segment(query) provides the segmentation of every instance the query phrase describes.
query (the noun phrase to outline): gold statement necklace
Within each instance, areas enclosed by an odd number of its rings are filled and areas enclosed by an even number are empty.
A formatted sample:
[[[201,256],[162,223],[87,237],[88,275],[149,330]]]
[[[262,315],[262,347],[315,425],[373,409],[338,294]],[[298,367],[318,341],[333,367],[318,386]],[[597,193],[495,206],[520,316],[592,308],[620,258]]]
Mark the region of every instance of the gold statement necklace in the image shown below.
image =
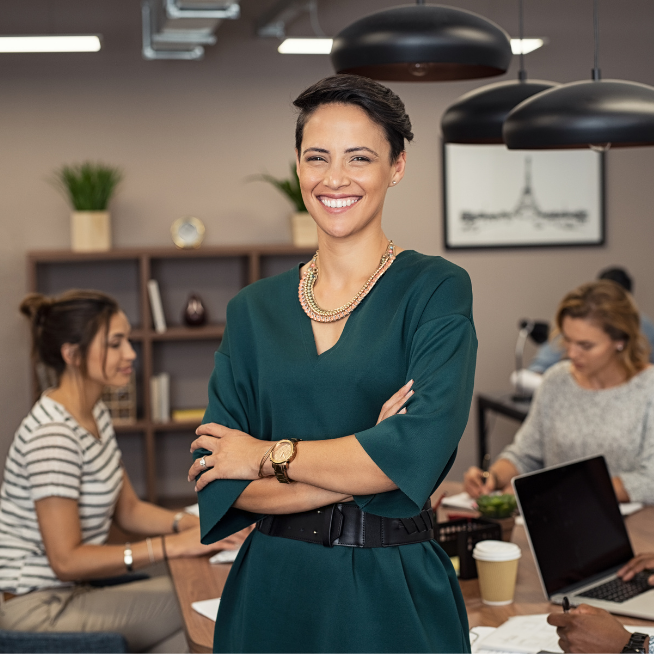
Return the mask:
[[[317,304],[314,294],[314,286],[319,274],[317,262],[319,251],[316,252],[300,282],[298,293],[301,306],[310,319],[319,322],[334,322],[342,319],[350,314],[361,302],[372,289],[381,276],[385,273],[396,258],[393,241],[389,241],[388,245],[375,272],[370,276],[356,296],[349,302],[336,309],[330,310],[323,309]]]

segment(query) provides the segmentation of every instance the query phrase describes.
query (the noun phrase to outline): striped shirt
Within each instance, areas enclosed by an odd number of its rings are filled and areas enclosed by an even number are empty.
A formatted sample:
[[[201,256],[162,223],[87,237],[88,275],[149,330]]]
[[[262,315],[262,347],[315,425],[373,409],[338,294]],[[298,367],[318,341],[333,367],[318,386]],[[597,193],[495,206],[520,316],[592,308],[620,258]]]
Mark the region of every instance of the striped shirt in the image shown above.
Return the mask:
[[[0,488],[0,590],[21,594],[41,588],[72,585],[58,580],[47,559],[35,508],[35,501],[54,496],[77,500],[83,544],[101,545],[106,542],[116,503],[122,487],[123,475],[121,459],[109,413],[102,401],[96,404],[93,413],[100,436],[99,440],[79,425],[62,405],[43,395],[22,422],[16,433],[8,454],[3,482]]]

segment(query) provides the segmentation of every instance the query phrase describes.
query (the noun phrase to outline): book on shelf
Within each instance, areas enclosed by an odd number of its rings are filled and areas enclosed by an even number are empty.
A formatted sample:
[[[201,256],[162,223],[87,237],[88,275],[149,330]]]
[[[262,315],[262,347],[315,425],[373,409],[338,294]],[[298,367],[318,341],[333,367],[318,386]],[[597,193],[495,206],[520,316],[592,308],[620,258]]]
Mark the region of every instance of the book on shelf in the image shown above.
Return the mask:
[[[161,423],[170,421],[170,375],[167,373],[160,373],[151,377],[150,380],[151,418],[153,422]]]
[[[204,408],[191,408],[189,409],[176,409],[172,411],[171,418],[173,422],[194,422],[201,423],[206,409]]]
[[[147,283],[148,292],[149,296],[152,316],[154,328],[157,333],[163,333],[166,331],[167,327],[165,319],[159,286],[157,280],[151,278]]]

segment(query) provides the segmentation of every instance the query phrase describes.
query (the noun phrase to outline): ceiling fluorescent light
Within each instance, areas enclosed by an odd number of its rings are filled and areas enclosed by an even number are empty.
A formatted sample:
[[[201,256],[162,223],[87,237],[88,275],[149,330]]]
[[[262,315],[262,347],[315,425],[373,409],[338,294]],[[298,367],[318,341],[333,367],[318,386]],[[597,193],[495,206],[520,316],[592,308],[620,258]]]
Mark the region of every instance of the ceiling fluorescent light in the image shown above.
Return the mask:
[[[284,54],[316,54],[329,55],[331,51],[333,39],[329,38],[287,38],[282,42],[278,48],[278,52]]]
[[[101,42],[99,36],[95,35],[49,35],[37,36],[0,36],[0,53],[33,53],[56,52],[98,52],[101,48]]]
[[[511,45],[513,55],[527,54],[541,47],[545,44],[546,40],[542,38],[528,38],[522,39],[511,38]]]

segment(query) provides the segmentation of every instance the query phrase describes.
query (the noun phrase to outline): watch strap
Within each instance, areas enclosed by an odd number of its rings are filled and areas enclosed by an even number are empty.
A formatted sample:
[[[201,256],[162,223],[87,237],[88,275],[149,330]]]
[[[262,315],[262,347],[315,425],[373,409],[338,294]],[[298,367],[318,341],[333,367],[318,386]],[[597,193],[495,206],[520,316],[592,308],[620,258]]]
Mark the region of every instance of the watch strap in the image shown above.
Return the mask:
[[[622,650],[623,653],[647,653],[647,649],[645,647],[645,643],[649,637],[649,635],[638,632],[634,632],[636,633],[632,633],[628,642]]]

